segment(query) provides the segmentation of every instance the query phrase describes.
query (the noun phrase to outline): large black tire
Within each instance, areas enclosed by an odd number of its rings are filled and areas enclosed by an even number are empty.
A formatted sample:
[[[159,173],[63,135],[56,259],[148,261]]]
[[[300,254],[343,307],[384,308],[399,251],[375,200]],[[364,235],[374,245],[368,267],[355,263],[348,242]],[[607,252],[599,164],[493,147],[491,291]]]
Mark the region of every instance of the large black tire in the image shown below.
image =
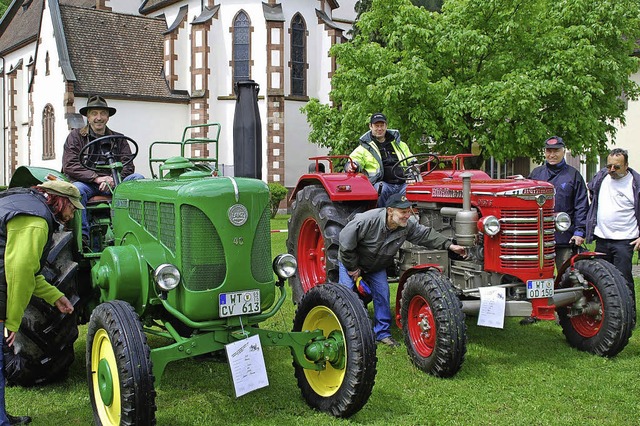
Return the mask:
[[[20,328],[16,335],[13,347],[8,347],[5,342],[3,347],[5,362],[5,373],[8,383],[12,385],[29,386],[51,383],[65,378],[74,359],[74,344],[78,336],[77,316],[75,312],[69,315],[63,314],[40,298],[32,297],[24,313]],[[46,263],[41,272],[47,281],[63,292],[75,307],[79,300],[76,284],[77,263],[73,259],[73,238],[71,232],[58,232],[53,235],[53,243]]]
[[[620,273],[614,266],[602,259],[586,259],[575,262],[575,266],[584,277],[590,287],[583,292],[582,306],[588,306],[588,310],[581,312],[573,309],[574,305],[565,306],[557,309],[560,324],[569,345],[579,350],[606,357],[613,357],[625,348],[631,336],[635,314],[630,291],[624,279]],[[564,273],[560,288],[566,288],[572,286],[572,282],[569,278],[570,270]]]
[[[339,242],[338,238],[340,232],[348,222],[357,213],[366,210],[366,206],[360,203],[352,202],[338,203],[334,204],[323,187],[316,185],[309,185],[298,192],[291,208],[291,214],[288,224],[288,232],[287,245],[288,252],[296,257],[298,265],[297,273],[288,280],[292,290],[292,298],[294,303],[299,303],[303,295],[312,288],[320,284],[329,283],[337,283],[339,279],[338,254]]]
[[[155,413],[156,409],[155,398],[154,379],[150,357],[150,350],[139,318],[132,306],[125,302],[116,300],[100,304],[92,313],[87,332],[86,363],[88,383],[95,424],[100,425],[152,425],[156,424]]]
[[[408,278],[402,290],[401,307],[401,317],[404,334],[404,339],[409,357],[416,367],[425,372],[437,377],[452,377],[458,372],[463,363],[466,352],[466,333],[465,316],[462,310],[462,304],[456,295],[449,280],[437,271],[430,270],[425,272],[416,273]]]
[[[342,335],[341,360],[345,364],[336,367],[327,361],[326,369],[319,371],[307,370],[294,363],[295,375],[303,396],[309,405],[314,408],[337,417],[349,417],[359,411],[366,403],[371,395],[375,380],[377,362],[375,342],[371,322],[363,305],[352,290],[339,284],[327,284],[311,288],[302,298],[295,313],[293,331],[313,330],[320,329],[328,339],[331,332],[337,332]]]

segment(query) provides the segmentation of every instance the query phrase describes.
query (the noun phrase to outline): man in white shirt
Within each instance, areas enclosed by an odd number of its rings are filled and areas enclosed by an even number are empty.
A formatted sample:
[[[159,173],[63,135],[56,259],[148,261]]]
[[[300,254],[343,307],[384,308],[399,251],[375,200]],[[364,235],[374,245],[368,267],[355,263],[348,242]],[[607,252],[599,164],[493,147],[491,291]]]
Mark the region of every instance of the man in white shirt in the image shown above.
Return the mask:
[[[628,167],[628,151],[617,147],[609,152],[606,168],[599,171],[587,186],[590,194],[592,203],[587,216],[586,231],[586,237],[587,243],[596,240],[595,251],[607,254],[607,258],[622,274],[626,280],[631,291],[633,305],[635,311],[635,294],[632,270],[632,263],[633,251],[640,251],[640,174]]]

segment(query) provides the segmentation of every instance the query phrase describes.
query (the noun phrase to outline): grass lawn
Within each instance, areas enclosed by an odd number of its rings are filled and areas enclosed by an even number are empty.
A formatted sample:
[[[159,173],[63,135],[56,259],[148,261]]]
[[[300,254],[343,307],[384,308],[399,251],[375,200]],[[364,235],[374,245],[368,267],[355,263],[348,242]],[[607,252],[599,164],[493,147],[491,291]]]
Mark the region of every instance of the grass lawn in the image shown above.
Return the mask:
[[[228,366],[225,362],[189,360],[169,364],[156,393],[158,425],[340,425],[344,424],[383,425],[635,425],[640,422],[640,339],[637,332],[623,352],[613,359],[605,359],[574,350],[567,345],[560,327],[553,322],[544,322],[521,327],[515,317],[506,319],[504,329],[477,327],[476,318],[468,317],[466,321],[468,330],[467,356],[461,371],[452,379],[436,379],[412,367],[404,346],[397,349],[378,348],[378,372],[373,393],[367,405],[350,419],[336,419],[310,409],[303,400],[295,380],[289,351],[281,348],[264,348],[270,386],[235,399]],[[86,425],[92,423],[92,413],[86,381],[85,362],[85,342],[86,326],[82,326],[76,346],[76,360],[66,381],[53,385],[26,389],[13,387],[7,389],[7,408],[10,413],[34,416],[33,425]],[[270,329],[290,331],[295,307],[287,302],[281,312],[261,326]],[[286,233],[273,233],[273,256],[285,251]],[[286,216],[278,216],[272,223],[272,229],[286,229]],[[402,331],[393,329],[394,336],[401,341]],[[393,285],[391,300],[395,301]]]

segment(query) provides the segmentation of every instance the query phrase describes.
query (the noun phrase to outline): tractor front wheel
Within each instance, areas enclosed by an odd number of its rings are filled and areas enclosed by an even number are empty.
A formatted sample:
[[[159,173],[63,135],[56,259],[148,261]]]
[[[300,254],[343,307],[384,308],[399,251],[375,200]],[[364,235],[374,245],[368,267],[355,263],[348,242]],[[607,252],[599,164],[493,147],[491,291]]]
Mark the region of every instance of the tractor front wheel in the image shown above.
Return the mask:
[[[461,367],[466,353],[466,328],[461,303],[456,295],[450,282],[439,272],[431,270],[426,272],[416,273],[408,278],[402,291],[401,304],[401,318],[404,334],[404,338],[409,357],[417,368],[436,377],[451,377],[457,373]]]
[[[122,301],[110,301],[100,305],[93,311],[88,328],[86,358],[88,382],[95,423],[99,425],[148,425],[155,424],[155,400],[154,379],[150,357],[150,351],[140,320],[131,305]]]
[[[614,266],[602,259],[586,259],[575,262],[575,267],[584,278],[587,284],[581,299],[574,303],[557,309],[559,321],[569,345],[576,348],[599,356],[612,357],[618,354],[627,344],[632,333],[633,321],[635,314],[630,291],[625,282],[624,278]],[[571,270],[566,271],[560,286],[564,288],[573,286],[575,281],[571,279]]]
[[[326,340],[326,347],[332,347],[332,359],[325,363],[325,368],[319,371],[305,369],[294,363],[295,375],[303,396],[309,405],[314,408],[337,417],[348,417],[359,411],[366,403],[371,395],[375,380],[377,360],[374,336],[369,318],[363,304],[352,290],[339,284],[327,284],[311,288],[302,298],[295,313],[293,331],[322,330]]]

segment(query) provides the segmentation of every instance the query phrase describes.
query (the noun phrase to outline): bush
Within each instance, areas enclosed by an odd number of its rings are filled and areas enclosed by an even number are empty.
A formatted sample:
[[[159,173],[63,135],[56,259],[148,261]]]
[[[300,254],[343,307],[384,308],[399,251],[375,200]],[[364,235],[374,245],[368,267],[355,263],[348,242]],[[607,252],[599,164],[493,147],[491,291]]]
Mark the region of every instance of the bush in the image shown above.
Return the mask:
[[[271,218],[274,218],[278,211],[279,205],[282,200],[287,196],[288,190],[284,186],[276,182],[272,182],[268,184],[270,195]]]

